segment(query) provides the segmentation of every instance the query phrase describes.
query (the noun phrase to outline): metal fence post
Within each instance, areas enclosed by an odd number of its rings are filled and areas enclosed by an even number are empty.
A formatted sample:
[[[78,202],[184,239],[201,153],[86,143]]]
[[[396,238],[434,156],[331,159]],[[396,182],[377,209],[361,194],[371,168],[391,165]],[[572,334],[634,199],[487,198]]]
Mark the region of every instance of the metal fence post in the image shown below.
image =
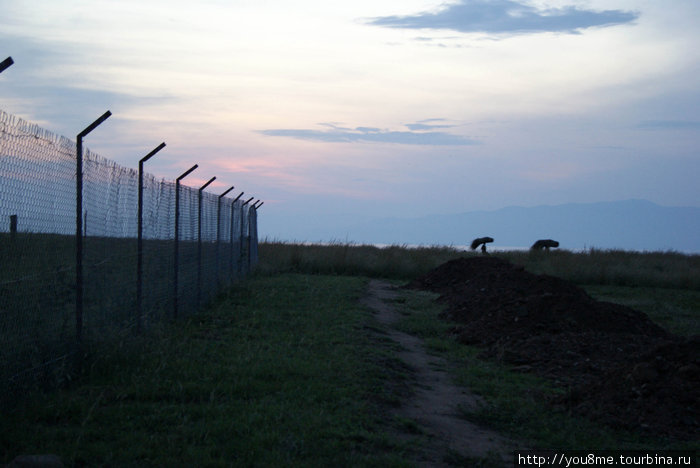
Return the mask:
[[[179,276],[178,278],[179,268],[179,203],[180,181],[193,171],[199,167],[197,163],[176,179],[175,206],[175,224],[174,263],[174,275],[173,280],[174,284],[173,307],[173,318],[176,319],[178,315],[178,284]]]
[[[259,237],[257,221],[257,212],[259,208],[265,203],[261,201],[260,204],[256,205],[255,208],[255,236],[254,240],[255,248],[255,263],[256,267],[259,262]]]
[[[209,181],[199,188],[198,193],[198,239],[197,262],[197,306],[201,305],[201,291],[202,287],[201,274],[202,252],[202,240],[201,236],[202,216],[202,208],[203,190],[217,178],[213,176]]]
[[[163,142],[139,161],[138,184],[138,223],[137,246],[137,274],[136,295],[137,331],[140,331],[142,327],[142,278],[143,248],[143,241],[142,237],[143,229],[143,164],[147,161],[159,151],[167,145]]]
[[[83,138],[86,136],[111,115],[111,111],[106,111],[103,115],[96,120],[77,135],[76,148],[76,338],[79,345],[82,341],[83,305],[83,234],[82,202],[83,180],[83,163],[82,159],[83,153]]]
[[[254,211],[255,211],[257,204],[260,200],[258,199],[251,205],[248,211],[248,225],[247,248],[247,269],[249,274],[252,270],[252,222],[255,215]]]
[[[245,229],[244,231],[245,224],[245,220],[244,207],[254,199],[254,197],[251,197],[242,204],[241,209],[241,221],[240,234],[241,234],[240,238],[239,261],[239,272],[243,275],[243,260],[244,242],[246,242],[245,237]]]
[[[217,216],[216,255],[216,273],[215,280],[218,288],[219,283],[220,267],[220,248],[221,228],[220,224],[221,212],[221,206],[222,198],[232,190],[236,187],[232,186],[224,192],[218,196],[217,205]]]
[[[245,192],[241,192],[233,201],[231,205],[231,218],[230,239],[230,243],[231,247],[230,252],[230,275],[233,280],[235,275],[234,270],[234,250],[233,246],[234,242],[234,235],[235,213],[235,204]]]

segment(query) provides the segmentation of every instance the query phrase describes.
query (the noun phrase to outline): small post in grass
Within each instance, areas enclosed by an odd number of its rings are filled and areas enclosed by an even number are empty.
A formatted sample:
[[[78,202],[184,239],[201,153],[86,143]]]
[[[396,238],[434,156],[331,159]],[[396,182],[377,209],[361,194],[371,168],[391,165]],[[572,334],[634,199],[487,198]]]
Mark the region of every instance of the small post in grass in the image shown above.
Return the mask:
[[[10,215],[10,231],[11,239],[13,240],[16,238],[18,217],[17,215]]]

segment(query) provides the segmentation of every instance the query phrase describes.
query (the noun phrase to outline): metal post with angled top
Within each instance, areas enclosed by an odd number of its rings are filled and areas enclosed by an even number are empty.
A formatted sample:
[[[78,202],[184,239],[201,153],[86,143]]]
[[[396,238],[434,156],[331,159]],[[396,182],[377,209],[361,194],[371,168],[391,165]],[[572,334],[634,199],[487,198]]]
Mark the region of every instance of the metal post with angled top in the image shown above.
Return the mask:
[[[142,237],[143,229],[143,164],[147,161],[167,145],[163,142],[144,157],[139,160],[138,185],[138,223],[137,246],[137,280],[136,289],[137,331],[141,331],[143,317],[142,316],[142,272],[143,250],[143,241]]]
[[[178,297],[179,263],[179,195],[180,181],[196,169],[199,167],[197,163],[176,179],[175,208],[175,235],[174,258],[174,286],[173,309],[173,318],[176,319],[178,314]]]
[[[202,208],[203,190],[217,178],[213,177],[198,189],[198,240],[197,263],[197,306],[201,305],[201,295],[202,283],[201,279],[202,241],[201,231],[202,223]]]
[[[244,242],[246,242],[245,235],[245,220],[244,207],[252,201],[255,197],[251,197],[241,205],[241,212],[240,235],[239,262],[239,272],[243,275],[243,262]]]
[[[109,109],[101,116],[77,135],[76,150],[76,338],[79,345],[82,341],[83,305],[83,237],[82,232],[83,228],[82,205],[83,179],[83,138],[91,132],[99,125],[112,115]]]
[[[248,211],[248,225],[247,248],[247,255],[248,271],[249,273],[252,269],[252,219],[256,216],[257,204],[261,201],[258,199],[253,203]]]
[[[232,190],[236,187],[232,186],[224,192],[218,196],[217,205],[217,222],[216,253],[216,280],[217,288],[219,283],[220,267],[220,251],[221,229],[221,206],[222,198]]]
[[[230,240],[231,247],[230,254],[230,274],[232,279],[235,276],[234,271],[234,250],[233,246],[234,242],[235,212],[235,204],[242,196],[245,192],[241,192],[233,201],[231,205],[231,217]]]
[[[0,63],[0,73],[6,69],[14,63],[14,62],[11,56],[9,57],[8,57]]]

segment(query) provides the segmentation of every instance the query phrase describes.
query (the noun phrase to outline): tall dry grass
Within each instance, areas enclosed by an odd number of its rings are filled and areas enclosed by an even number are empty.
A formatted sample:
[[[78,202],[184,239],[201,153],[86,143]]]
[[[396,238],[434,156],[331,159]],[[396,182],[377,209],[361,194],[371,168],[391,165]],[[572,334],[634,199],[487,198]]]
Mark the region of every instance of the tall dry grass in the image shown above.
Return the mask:
[[[578,284],[590,284],[655,287],[700,290],[700,255],[690,255],[673,252],[638,252],[619,250],[591,249],[583,252],[577,253],[565,250],[529,252],[505,252],[500,255],[514,263],[524,266],[528,271],[558,276]]]
[[[258,272],[295,272],[317,274],[357,275],[403,279],[410,279],[425,273],[447,261],[466,254],[450,247],[427,247],[409,248],[405,246],[397,246],[379,247],[370,245],[346,243],[314,244],[300,244],[275,241],[264,241],[259,244],[259,263],[257,268]]]
[[[538,251],[498,251],[491,254],[523,266],[533,273],[557,276],[578,284],[592,284],[655,287],[700,290],[700,255],[688,255],[675,252],[641,252],[592,249],[584,252],[575,252],[564,250]],[[480,255],[445,246],[411,247],[397,245],[386,247],[349,243],[307,244],[288,243],[277,241],[265,241],[259,244],[260,259],[259,272],[297,272],[319,274],[359,275],[401,279],[415,278],[451,259]]]

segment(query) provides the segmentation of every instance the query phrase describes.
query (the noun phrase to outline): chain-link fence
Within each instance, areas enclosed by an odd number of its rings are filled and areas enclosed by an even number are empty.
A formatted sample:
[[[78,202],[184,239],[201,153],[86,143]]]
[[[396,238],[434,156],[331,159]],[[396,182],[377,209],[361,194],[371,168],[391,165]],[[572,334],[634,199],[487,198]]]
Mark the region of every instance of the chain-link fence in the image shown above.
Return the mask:
[[[221,287],[247,274],[257,262],[257,208],[250,203],[205,192],[143,174],[142,242],[138,242],[138,217],[139,171],[123,167],[88,150],[83,151],[83,176],[81,228],[82,255],[76,255],[77,234],[76,143],[0,110],[0,378],[0,386],[7,395],[13,390],[40,385],[55,385],[68,374],[79,345],[135,333],[159,321],[189,314],[211,299]],[[78,258],[82,258],[82,289],[77,287]],[[176,193],[179,187],[178,232],[175,236],[176,210]],[[78,294],[82,295],[82,312],[76,305]]]

